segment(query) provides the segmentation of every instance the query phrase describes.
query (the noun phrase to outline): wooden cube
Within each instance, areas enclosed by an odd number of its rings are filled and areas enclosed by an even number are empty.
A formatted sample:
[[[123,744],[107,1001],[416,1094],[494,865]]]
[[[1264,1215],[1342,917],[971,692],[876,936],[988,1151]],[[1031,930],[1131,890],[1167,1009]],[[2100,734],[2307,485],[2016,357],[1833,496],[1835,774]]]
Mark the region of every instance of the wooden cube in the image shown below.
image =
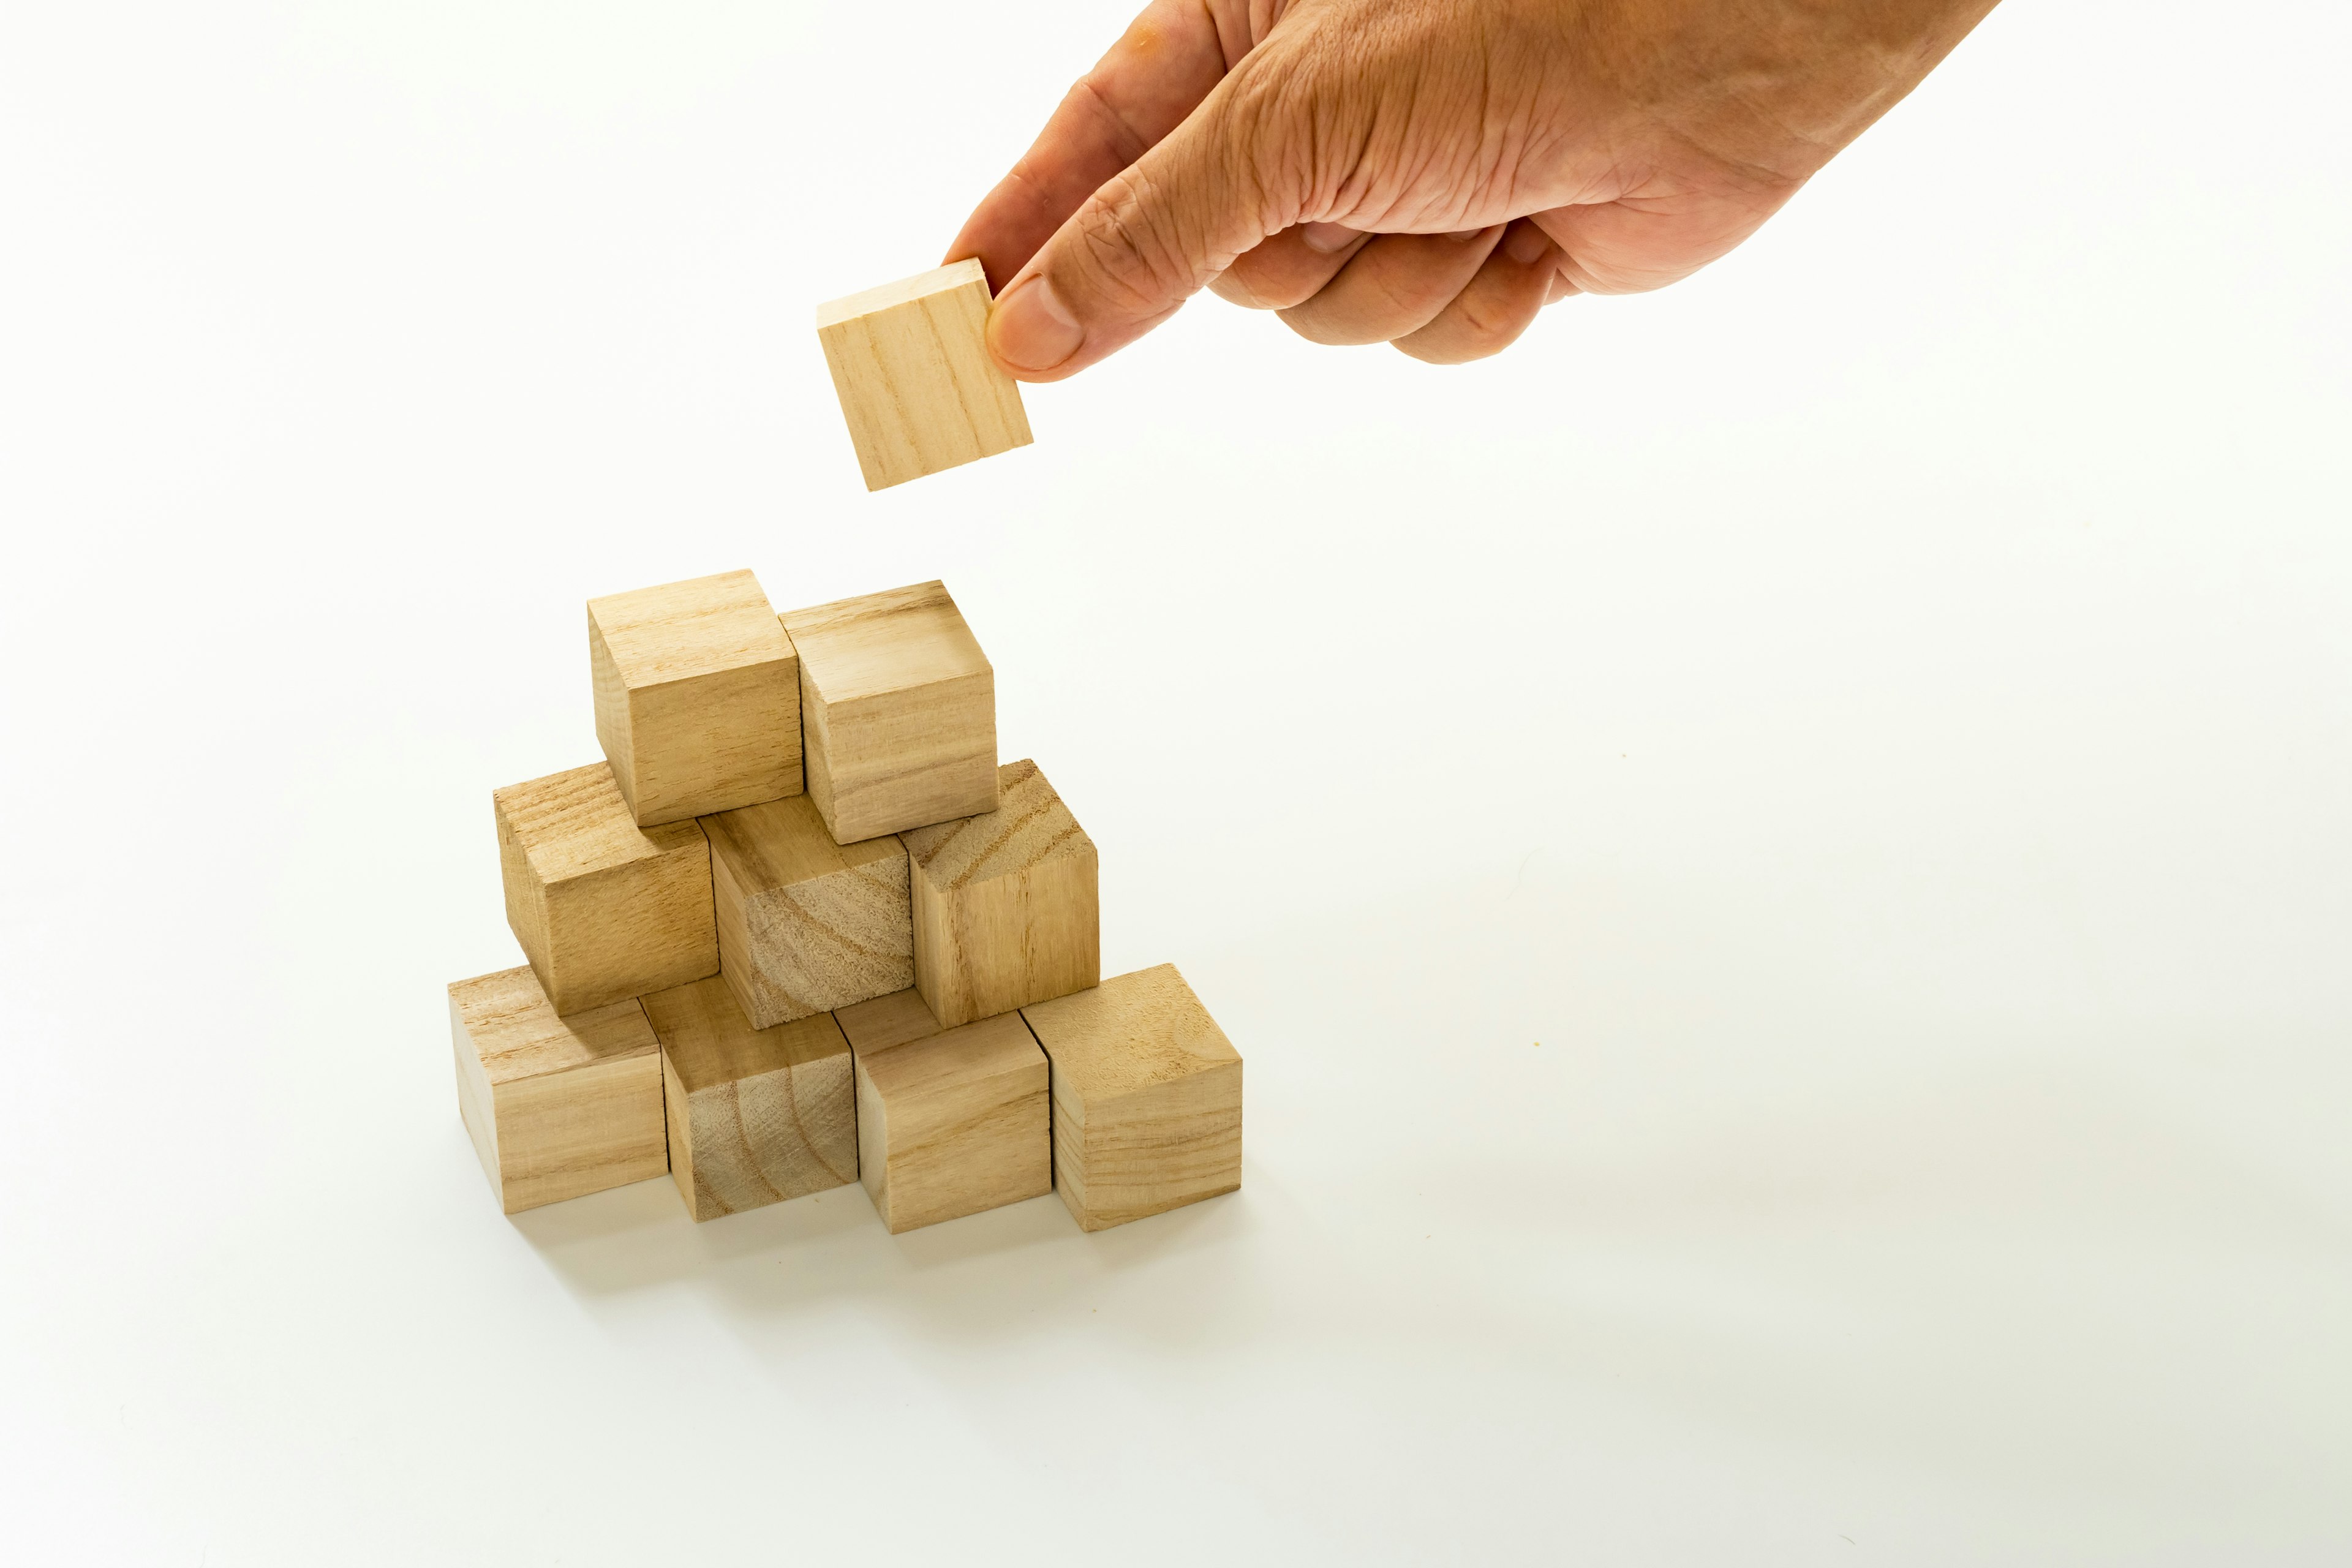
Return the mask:
[[[996,364],[984,343],[990,293],[982,264],[971,258],[818,307],[817,331],[867,488],[873,491],[1030,443],[1032,437],[1016,382]]]
[[[837,842],[847,844],[995,808],[997,783],[992,669],[942,584],[936,581],[785,614],[782,618],[800,654],[808,792]]]
[[[797,658],[753,574],[735,572],[589,600],[587,607],[597,735],[636,823],[659,825],[798,794],[803,789]]]
[[[992,812],[903,834],[911,862],[915,985],[942,1025],[951,1026],[1090,987],[1099,981],[1098,863],[1095,846],[1034,762],[1023,759],[998,770],[999,806]]]
[[[908,862],[904,846],[892,835],[838,847],[811,801],[801,795],[700,819],[710,846],[720,971],[752,1026],[764,1028],[901,990],[913,983],[913,954]]]
[[[837,1010],[835,1016],[854,1052],[873,1053],[942,1032],[940,1025],[916,991],[910,988]]]
[[[836,1016],[856,1053],[859,1174],[887,1227],[895,1234],[1041,1195],[1052,1187],[1046,1060],[1017,1013],[940,1032],[912,991],[842,1011]]]
[[[754,1029],[722,981],[713,977],[643,997],[643,1009],[659,1040],[672,1173],[692,1216],[700,1221],[849,1184],[856,1179],[858,1134],[850,1047],[830,1015],[821,1013],[766,1029]]]
[[[493,792],[508,919],[547,994],[560,1015],[582,1011],[716,973],[718,967],[708,840],[693,821],[641,828],[635,824],[607,765],[602,763]]]
[[[644,1011],[635,999],[560,1017],[529,967],[520,967],[450,984],[448,991],[461,1116],[505,1213],[512,1213],[661,1175],[667,1168],[661,1071],[656,1038]]]
[[[1024,1016],[1051,1061],[1053,1138],[1056,1185],[1067,1207],[1084,1230],[1099,1230],[1237,1189],[1241,1177],[1243,1060],[1173,965],[1163,965],[1108,980],[1098,987],[1024,1009]]]

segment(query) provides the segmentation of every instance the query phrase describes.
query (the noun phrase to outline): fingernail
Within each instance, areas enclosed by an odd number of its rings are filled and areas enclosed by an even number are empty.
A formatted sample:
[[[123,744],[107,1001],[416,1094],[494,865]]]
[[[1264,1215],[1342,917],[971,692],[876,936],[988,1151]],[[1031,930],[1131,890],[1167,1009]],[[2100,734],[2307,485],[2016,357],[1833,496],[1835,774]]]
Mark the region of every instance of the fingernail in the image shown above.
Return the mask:
[[[1019,283],[996,301],[990,317],[988,331],[990,345],[999,359],[1017,369],[1039,373],[1055,368],[1077,352],[1085,338],[1084,330],[1047,278],[1041,274]]]
[[[1329,223],[1311,222],[1300,226],[1300,238],[1310,249],[1328,254],[1341,249],[1360,237],[1360,232],[1342,225]]]
[[[1516,228],[1507,238],[1504,248],[1510,261],[1523,267],[1529,266],[1541,258],[1550,244],[1549,236],[1542,230],[1530,224]]]

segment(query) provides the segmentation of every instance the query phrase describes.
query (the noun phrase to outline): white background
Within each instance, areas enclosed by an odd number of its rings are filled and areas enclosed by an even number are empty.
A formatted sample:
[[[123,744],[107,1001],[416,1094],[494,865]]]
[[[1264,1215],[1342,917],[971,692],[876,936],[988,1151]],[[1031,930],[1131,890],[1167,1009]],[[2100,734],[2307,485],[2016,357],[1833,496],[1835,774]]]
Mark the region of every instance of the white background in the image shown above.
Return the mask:
[[[810,328],[815,302],[924,268],[1123,17],[1117,5],[381,4],[7,6],[0,30],[0,720],[9,848],[0,884],[0,1555],[26,1563],[2322,1563],[2352,1549],[2352,545],[2347,508],[2352,151],[2341,5],[2014,0],[1741,253],[1657,296],[1566,302],[1498,363],[1441,372],[1380,349],[1329,352],[1205,298],[1117,362],[1030,396],[1035,447],[871,498],[863,491]],[[501,917],[488,791],[593,759],[583,597],[747,564],[783,605],[944,576],[996,664],[1003,756],[1039,758],[1101,846],[1107,970],[1177,961],[1248,1058],[1247,1166],[1239,1195],[1090,1237],[1051,1198],[893,1239],[856,1187],[697,1227],[665,1182],[502,1218],[457,1122],[442,986],[520,960]]]

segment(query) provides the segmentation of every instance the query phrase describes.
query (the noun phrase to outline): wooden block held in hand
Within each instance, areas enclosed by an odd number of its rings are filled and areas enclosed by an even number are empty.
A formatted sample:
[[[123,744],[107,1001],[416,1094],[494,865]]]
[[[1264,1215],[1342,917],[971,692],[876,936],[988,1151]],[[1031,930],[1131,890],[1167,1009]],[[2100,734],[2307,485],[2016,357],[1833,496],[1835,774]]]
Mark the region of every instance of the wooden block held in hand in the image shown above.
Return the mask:
[[[797,658],[753,574],[738,571],[587,601],[597,735],[635,821],[642,826],[664,824],[798,794],[803,788]]]
[[[493,792],[508,921],[558,1013],[574,1013],[716,973],[719,960],[714,927],[708,840],[693,821],[641,828],[635,824],[607,765],[602,763]]]
[[[1040,1195],[1053,1186],[1046,1061],[1017,1013],[944,1031],[916,1033],[931,1024],[918,996],[908,991],[836,1015],[856,1052],[860,1176],[887,1228],[895,1234]]]
[[[1098,864],[1096,847],[1034,763],[1023,759],[998,770],[1000,805],[992,812],[903,834],[912,865],[915,984],[941,1025],[951,1026],[1090,987],[1099,980]]]
[[[857,1130],[852,1059],[848,1044],[830,1015],[821,1013],[767,1029],[753,1029],[722,980],[713,977],[643,997],[643,1009],[659,1040],[672,1175],[697,1222],[846,1184],[857,1178]]]
[[[1024,1016],[1051,1061],[1055,1184],[1074,1217],[1087,1231],[1101,1229],[1237,1189],[1241,1180],[1242,1059],[1173,965],[1163,965],[1104,981],[1101,986],[1024,1009]]]
[[[868,490],[876,490],[1030,443],[1032,437],[1016,383],[993,362],[983,338],[991,295],[981,262],[971,258],[824,305],[817,311],[818,334]]]
[[[520,967],[450,984],[448,990],[461,1115],[505,1213],[515,1212],[660,1175],[667,1169],[661,1072],[656,1039],[643,1010],[635,999],[560,1017],[530,968]]]
[[[847,844],[994,808],[997,775],[992,668],[943,585],[937,581],[784,614],[781,618],[800,653],[808,792],[837,842]]]
[[[908,861],[903,845],[893,836],[837,846],[812,802],[802,795],[700,819],[710,847],[721,973],[752,1026],[761,1029],[904,989],[914,980]]]

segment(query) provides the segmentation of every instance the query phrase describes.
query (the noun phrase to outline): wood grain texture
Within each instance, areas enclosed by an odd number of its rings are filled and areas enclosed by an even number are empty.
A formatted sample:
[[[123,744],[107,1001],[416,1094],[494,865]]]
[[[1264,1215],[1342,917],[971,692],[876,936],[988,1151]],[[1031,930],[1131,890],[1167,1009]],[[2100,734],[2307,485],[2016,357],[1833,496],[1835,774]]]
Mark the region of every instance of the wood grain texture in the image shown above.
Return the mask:
[[[859,1052],[877,1051],[940,1033],[940,1026],[917,991],[910,988],[835,1011],[835,1017],[853,1049]]]
[[[607,764],[602,763],[493,792],[507,918],[556,1011],[567,1015],[713,974],[719,968],[707,838],[692,821],[640,828],[634,820]]]
[[[1241,1179],[1243,1060],[1173,964],[1106,980],[1100,986],[1024,1009],[1024,1015],[1051,1062],[1053,1137],[1055,1186],[1083,1229],[1099,1230],[1237,1189]]]
[[[817,312],[818,335],[867,489],[874,491],[1032,442],[1018,385],[988,353],[984,335],[990,296],[982,267],[975,259],[962,261],[821,306]]]
[[[656,1038],[643,1009],[634,999],[560,1017],[530,967],[520,967],[453,984],[447,986],[461,1116],[504,1212],[512,1213],[661,1175],[667,1168],[661,1071]]]
[[[1034,761],[1006,763],[998,773],[999,806],[992,812],[903,834],[911,863],[915,984],[940,1023],[949,1027],[1090,987],[1099,980],[1098,860],[1095,846]]]
[[[856,1047],[860,1176],[887,1227],[895,1234],[1040,1195],[1052,1188],[1048,1080],[1045,1058],[1016,1013],[887,1046]]]
[[[639,826],[665,824],[801,793],[803,787],[797,657],[752,573],[739,571],[589,600],[587,612],[597,734],[622,793]]]
[[[849,1184],[858,1175],[856,1095],[850,1047],[829,1014],[818,1014],[767,1029],[753,1028],[722,980],[713,977],[643,997],[643,1009],[660,1045],[672,1174],[694,1219],[700,1221]]]
[[[905,989],[913,980],[911,911],[907,856],[901,841],[893,836],[837,846],[812,801],[801,795],[700,819],[709,843],[721,973],[753,1027],[763,1028]]]
[[[787,613],[781,617],[800,655],[807,790],[836,841],[846,844],[993,809],[996,803],[996,735],[992,668],[942,583],[932,582]]]

